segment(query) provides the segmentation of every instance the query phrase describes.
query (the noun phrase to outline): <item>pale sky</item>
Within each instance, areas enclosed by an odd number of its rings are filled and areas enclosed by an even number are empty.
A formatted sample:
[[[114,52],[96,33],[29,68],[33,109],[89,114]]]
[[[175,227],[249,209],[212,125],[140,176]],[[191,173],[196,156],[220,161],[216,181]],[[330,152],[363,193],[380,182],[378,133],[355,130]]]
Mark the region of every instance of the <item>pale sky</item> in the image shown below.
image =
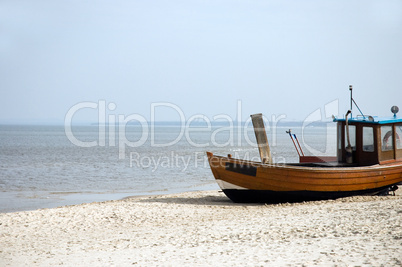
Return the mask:
[[[117,108],[107,114],[137,114],[150,119],[151,103],[168,102],[180,108],[187,119],[197,113],[210,117],[224,113],[235,119],[237,102],[242,101],[242,120],[254,113],[262,113],[267,116],[284,114],[290,120],[304,120],[311,112],[338,98],[340,115],[345,114],[349,106],[349,84],[354,85],[354,97],[364,113],[372,115],[391,115],[390,107],[397,104],[402,110],[402,1],[356,1],[350,0],[322,1],[188,0],[150,1],[140,0],[101,1],[62,0],[58,1],[48,0],[38,1],[0,0],[0,123],[23,123],[62,122],[69,109],[80,102],[113,102]],[[162,107],[156,114],[156,120],[172,121],[180,119],[176,112]],[[97,121],[97,110],[83,109],[74,116],[77,121]]]

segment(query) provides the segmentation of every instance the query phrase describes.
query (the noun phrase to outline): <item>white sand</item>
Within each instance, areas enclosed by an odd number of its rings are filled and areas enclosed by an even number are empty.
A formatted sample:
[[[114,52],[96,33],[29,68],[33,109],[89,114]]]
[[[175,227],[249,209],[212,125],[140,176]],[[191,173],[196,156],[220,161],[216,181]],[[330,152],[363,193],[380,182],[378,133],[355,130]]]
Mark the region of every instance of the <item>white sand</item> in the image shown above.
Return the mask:
[[[270,205],[256,204],[234,204],[221,193],[214,191],[208,192],[193,192],[173,195],[145,197],[32,211],[0,214],[0,266],[10,265],[47,266],[52,265],[85,266],[166,265],[171,266],[179,264],[189,266],[219,264],[227,266],[289,265],[352,266],[402,266],[402,193],[397,191],[397,196],[375,197],[355,197],[336,200],[291,204]]]

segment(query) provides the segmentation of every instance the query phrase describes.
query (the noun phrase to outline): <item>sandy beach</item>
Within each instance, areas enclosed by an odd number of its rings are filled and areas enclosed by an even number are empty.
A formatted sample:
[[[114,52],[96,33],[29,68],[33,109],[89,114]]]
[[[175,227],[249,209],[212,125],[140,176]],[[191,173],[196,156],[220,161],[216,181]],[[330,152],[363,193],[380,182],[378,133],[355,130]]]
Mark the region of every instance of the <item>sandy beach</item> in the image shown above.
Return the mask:
[[[171,266],[179,264],[189,266],[217,265],[232,266],[374,266],[402,266],[402,189],[394,196],[353,197],[335,200],[301,203],[268,205],[264,204],[234,204],[223,193],[216,191],[193,192],[170,195],[127,198],[123,200],[94,203],[31,211],[0,214],[0,266],[52,266],[56,265],[77,266],[125,266],[129,265],[150,266],[158,265]]]

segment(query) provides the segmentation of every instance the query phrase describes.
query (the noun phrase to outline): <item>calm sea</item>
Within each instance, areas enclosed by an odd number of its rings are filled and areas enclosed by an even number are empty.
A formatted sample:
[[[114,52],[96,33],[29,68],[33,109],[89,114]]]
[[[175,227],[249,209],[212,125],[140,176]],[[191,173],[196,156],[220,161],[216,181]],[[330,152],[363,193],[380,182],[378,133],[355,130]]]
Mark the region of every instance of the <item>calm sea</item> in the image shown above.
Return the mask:
[[[46,208],[89,202],[120,199],[128,196],[158,194],[199,190],[215,190],[219,189],[209,168],[205,152],[209,151],[219,155],[231,154],[238,158],[259,160],[254,134],[252,128],[219,126],[203,127],[182,127],[178,125],[158,125],[146,131],[140,126],[128,126],[123,130],[104,128],[105,132],[96,125],[90,126],[74,126],[71,133],[66,133],[64,126],[0,125],[0,212],[6,212]],[[305,127],[295,126],[291,131],[297,135],[305,153],[309,155],[316,154],[335,155],[335,129],[333,124]],[[272,153],[275,162],[298,162],[298,155],[289,136],[286,132],[290,127],[280,126],[275,128],[271,127],[267,130]]]

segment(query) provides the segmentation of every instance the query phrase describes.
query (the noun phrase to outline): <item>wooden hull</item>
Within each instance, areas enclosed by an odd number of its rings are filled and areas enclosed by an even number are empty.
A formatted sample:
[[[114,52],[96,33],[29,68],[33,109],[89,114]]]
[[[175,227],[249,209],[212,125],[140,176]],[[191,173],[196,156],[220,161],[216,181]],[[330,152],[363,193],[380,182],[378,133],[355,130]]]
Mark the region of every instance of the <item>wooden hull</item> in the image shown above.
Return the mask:
[[[332,199],[357,195],[375,195],[385,191],[402,181],[402,161],[381,165],[377,165],[362,167],[317,167],[313,167],[299,166],[287,164],[282,165],[264,164],[257,162],[247,161],[225,157],[216,156],[209,152],[207,152],[209,162],[212,171],[219,185],[225,194],[234,202],[250,202],[273,203],[315,200]]]

